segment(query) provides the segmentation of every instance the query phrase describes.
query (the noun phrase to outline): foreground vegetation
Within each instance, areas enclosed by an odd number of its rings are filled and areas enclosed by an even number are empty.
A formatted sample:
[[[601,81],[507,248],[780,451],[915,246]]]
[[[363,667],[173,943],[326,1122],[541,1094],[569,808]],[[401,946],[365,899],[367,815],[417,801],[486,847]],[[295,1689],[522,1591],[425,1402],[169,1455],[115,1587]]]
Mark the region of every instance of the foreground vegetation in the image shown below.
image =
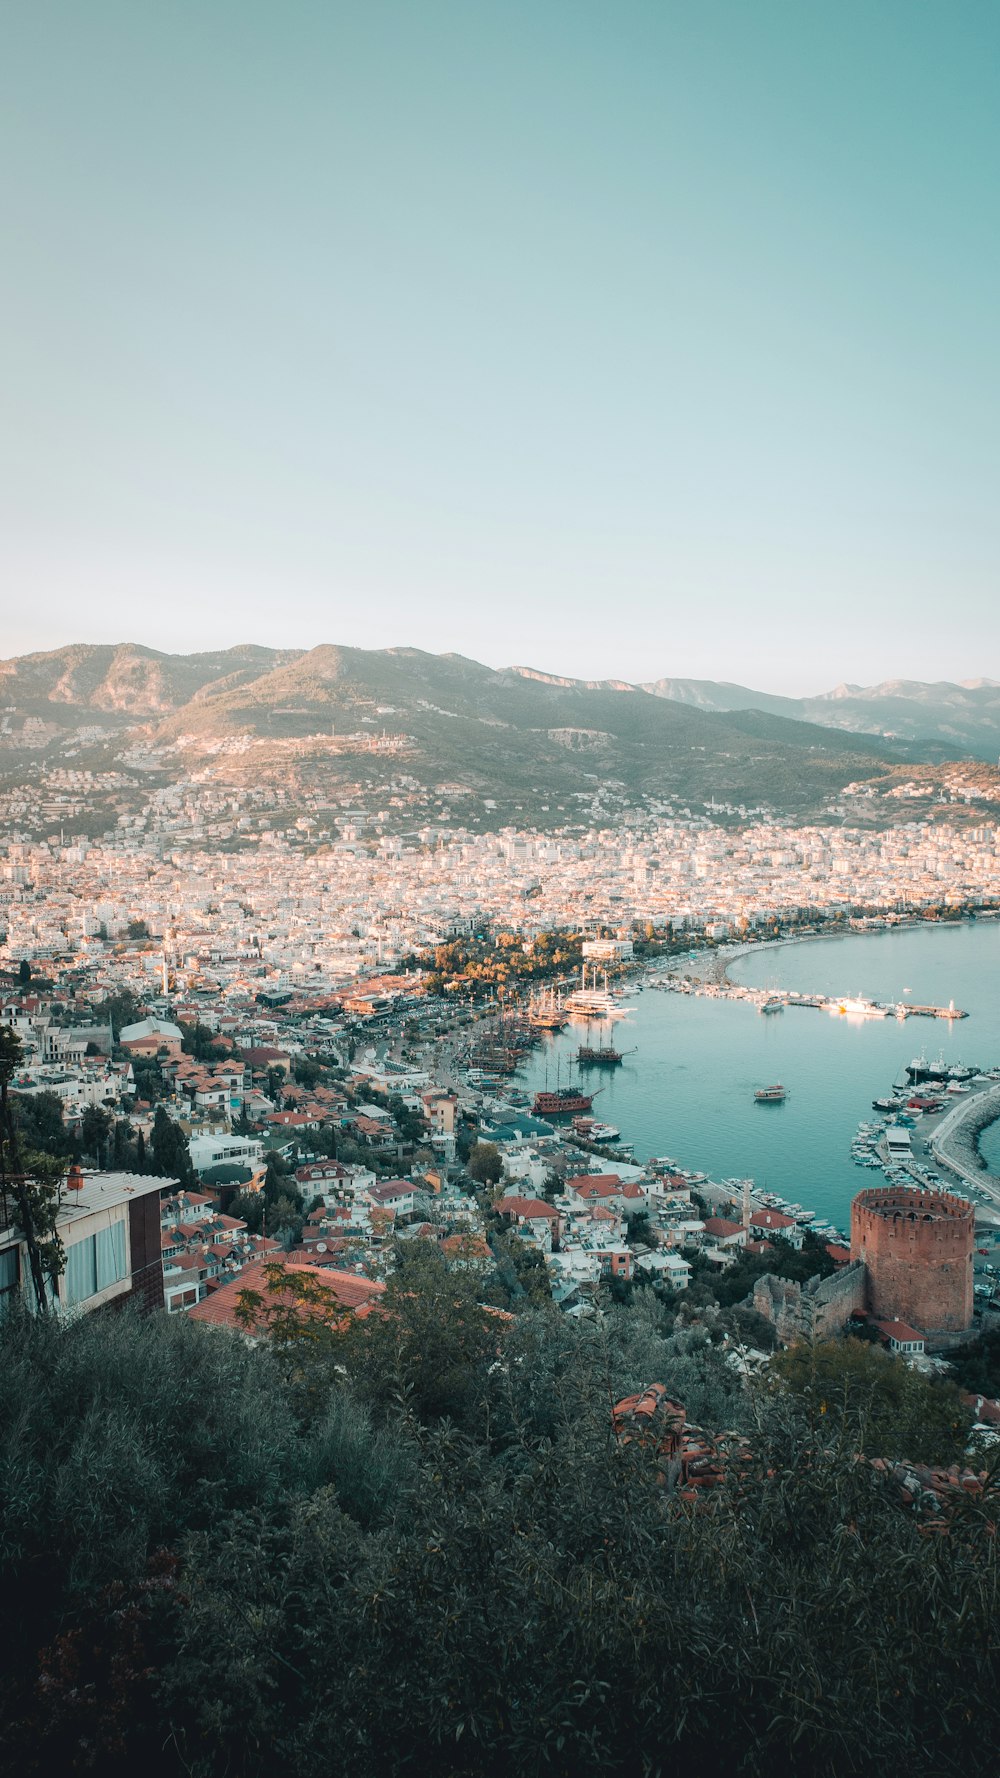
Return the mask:
[[[903,1436],[916,1405],[907,1391],[898,1428],[878,1368],[855,1359],[845,1388],[826,1361],[787,1364],[785,1382],[744,1391],[704,1328],[685,1325],[648,1294],[580,1325],[533,1305],[515,1319],[479,1309],[473,1282],[426,1254],[406,1262],[383,1313],[345,1327],[308,1300],[258,1307],[272,1334],[255,1342],[181,1319],[92,1316],[67,1327],[11,1318],[0,1329],[4,1711],[9,1770],[169,1775],[472,1775],[624,1773],[844,1774],[878,1769],[927,1776],[993,1772],[1000,1714],[996,1667],[997,1552],[989,1504],[967,1503],[943,1536],[922,1535],[879,1473],[855,1455],[872,1447],[874,1387],[884,1446]],[[693,1507],[665,1494],[656,1452],[613,1435],[610,1404],[659,1378],[703,1426],[742,1428],[755,1451],[752,1473]],[[965,1431],[941,1422],[939,1456]]]

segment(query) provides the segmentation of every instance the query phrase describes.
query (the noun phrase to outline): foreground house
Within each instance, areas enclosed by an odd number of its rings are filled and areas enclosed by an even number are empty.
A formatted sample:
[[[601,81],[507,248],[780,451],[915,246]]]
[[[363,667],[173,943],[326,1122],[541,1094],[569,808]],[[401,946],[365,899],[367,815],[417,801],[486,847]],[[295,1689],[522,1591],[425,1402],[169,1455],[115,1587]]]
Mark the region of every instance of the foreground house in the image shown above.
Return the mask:
[[[84,1172],[75,1167],[70,1169],[56,1226],[66,1254],[65,1269],[50,1293],[54,1309],[68,1314],[88,1312],[111,1303],[135,1302],[143,1313],[164,1307],[161,1249],[160,1190],[177,1182],[121,1172]],[[14,1198],[0,1194],[0,1306],[19,1299],[31,1312],[38,1309],[31,1277],[27,1242],[17,1226]]]

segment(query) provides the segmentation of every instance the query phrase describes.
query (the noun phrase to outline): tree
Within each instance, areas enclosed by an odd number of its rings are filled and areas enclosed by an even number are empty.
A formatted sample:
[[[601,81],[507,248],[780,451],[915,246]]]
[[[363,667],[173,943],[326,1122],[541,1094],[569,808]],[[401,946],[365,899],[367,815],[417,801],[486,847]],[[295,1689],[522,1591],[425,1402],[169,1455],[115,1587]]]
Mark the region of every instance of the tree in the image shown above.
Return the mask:
[[[296,1082],[308,1090],[312,1089],[323,1080],[327,1071],[316,1059],[307,1057],[296,1057],[293,1062],[292,1069],[293,1076]]]
[[[266,1333],[281,1353],[301,1355],[308,1348],[330,1350],[344,1328],[348,1314],[334,1292],[311,1274],[289,1269],[279,1260],[265,1264],[262,1290],[245,1289],[239,1293],[238,1320],[244,1328],[257,1334]]]
[[[50,1306],[50,1290],[64,1268],[65,1254],[57,1227],[65,1165],[59,1158],[21,1146],[18,1127],[8,1088],[23,1056],[21,1042],[9,1026],[0,1026],[0,1187],[4,1196],[8,1193],[14,1206],[14,1222],[24,1240],[38,1313],[45,1314]]]
[[[422,1420],[432,1422],[446,1416],[463,1425],[472,1425],[488,1388],[489,1365],[495,1361],[504,1330],[504,1322],[481,1303],[479,1286],[473,1274],[450,1270],[439,1252],[427,1242],[413,1241],[395,1245],[395,1265],[376,1313],[347,1325],[343,1358],[366,1399],[386,1405],[405,1402]]]
[[[108,996],[95,1007],[95,1013],[103,1022],[111,1024],[115,1041],[119,1038],[122,1029],[139,1021],[143,1015],[143,1003],[131,990],[124,988]]]
[[[628,1219],[627,1230],[627,1238],[630,1245],[654,1245],[651,1220],[648,1211],[643,1210],[638,1212]]]
[[[983,1333],[980,1338],[958,1348],[949,1354],[951,1367],[961,1388],[993,1399],[1000,1395],[1000,1332],[994,1329]]]
[[[241,1190],[235,1194],[228,1207],[228,1214],[243,1221],[250,1233],[259,1234],[263,1232],[264,1212],[265,1206],[262,1193],[258,1191]]]
[[[973,1418],[953,1383],[929,1379],[883,1349],[850,1337],[842,1341],[800,1342],[773,1356],[768,1377],[800,1398],[817,1420],[844,1427],[848,1441],[863,1452],[935,1463],[948,1463],[963,1456]]]
[[[180,1127],[168,1114],[161,1104],[155,1111],[149,1154],[150,1170],[157,1174],[177,1180],[182,1187],[194,1185],[195,1175],[190,1156],[188,1141]]]
[[[218,1059],[219,1053],[216,1034],[198,1020],[193,1024],[182,1024],[182,1050],[196,1059],[202,1061]]]
[[[426,1134],[426,1127],[423,1119],[407,1106],[399,1094],[392,1094],[388,1101],[388,1108],[395,1124],[404,1142],[412,1144],[419,1143]]]
[[[30,962],[26,958],[22,958],[19,965],[18,974],[19,985],[23,988],[27,988],[31,981],[32,973]]]
[[[266,1232],[270,1235],[278,1237],[286,1248],[292,1247],[300,1239],[303,1225],[303,1209],[299,1194],[283,1193],[267,1206],[266,1215]]]
[[[65,1162],[72,1158],[74,1151],[73,1140],[63,1120],[62,1102],[56,1094],[50,1092],[23,1094],[13,1092],[10,1097],[10,1111],[17,1129],[18,1138],[23,1148],[50,1155]]]
[[[504,1287],[504,1294],[498,1300],[518,1310],[525,1305],[552,1304],[548,1273],[543,1255],[537,1248],[530,1248],[514,1232],[506,1232],[492,1237],[491,1246],[498,1263],[498,1273]]]
[[[85,1108],[81,1122],[81,1142],[84,1154],[91,1159],[99,1166],[107,1160],[107,1147],[112,1128],[112,1119],[108,1112],[100,1106],[90,1105]]]
[[[495,1144],[477,1141],[470,1151],[466,1165],[469,1175],[478,1185],[497,1185],[503,1174],[502,1159],[498,1148]]]
[[[127,927],[127,935],[129,939],[139,941],[149,939],[151,935],[147,922],[142,918],[129,920]]]
[[[138,1056],[132,1060],[132,1067],[136,1098],[153,1103],[163,1095],[164,1088],[163,1075],[159,1064],[155,1059]]]
[[[788,1387],[749,1398],[703,1330],[679,1329],[647,1290],[585,1322],[529,1307],[515,1319],[482,1311],[472,1283],[420,1243],[399,1257],[401,1275],[364,1319],[346,1317],[322,1280],[291,1272],[250,1305],[250,1340],[176,1316],[6,1317],[0,1324],[0,1477],[5,1479],[0,1559],[4,1748],[11,1771],[165,1778],[328,1774],[333,1721],[341,1778],[426,1777],[617,1778],[665,1770],[756,1778],[849,1778],[873,1770],[916,1778],[991,1778],[1000,1730],[996,1653],[998,1488],[950,1492],[943,1536],[831,1420]],[[611,1404],[659,1378],[685,1407],[703,1453],[723,1426],[744,1432],[746,1444],[720,1439],[715,1487],[673,1486],[656,1427],[612,1423]]]

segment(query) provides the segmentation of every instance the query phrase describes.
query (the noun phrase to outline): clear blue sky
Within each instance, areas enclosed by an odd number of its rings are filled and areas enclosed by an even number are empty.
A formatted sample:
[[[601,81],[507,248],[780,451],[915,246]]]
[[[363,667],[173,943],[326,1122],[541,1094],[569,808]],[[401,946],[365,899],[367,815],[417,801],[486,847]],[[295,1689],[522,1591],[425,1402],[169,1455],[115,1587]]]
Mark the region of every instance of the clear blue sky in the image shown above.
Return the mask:
[[[179,651],[237,641],[418,645],[586,675],[723,677],[790,692],[891,676],[1000,678],[1000,5],[990,0],[352,0],[9,0],[0,62],[0,169],[4,257],[0,286],[0,561],[3,655],[78,640],[132,639]]]

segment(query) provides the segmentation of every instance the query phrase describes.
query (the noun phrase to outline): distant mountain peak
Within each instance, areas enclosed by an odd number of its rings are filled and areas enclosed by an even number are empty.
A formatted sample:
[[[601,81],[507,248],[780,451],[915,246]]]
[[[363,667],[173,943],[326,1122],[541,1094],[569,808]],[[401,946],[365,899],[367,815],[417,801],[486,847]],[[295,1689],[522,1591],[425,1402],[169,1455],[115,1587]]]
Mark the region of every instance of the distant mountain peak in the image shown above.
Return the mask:
[[[632,682],[616,679],[593,680],[561,676],[520,665],[514,665],[507,669],[510,673],[526,679],[560,688],[594,691],[610,690],[617,691],[633,691],[646,688],[637,686]]]

